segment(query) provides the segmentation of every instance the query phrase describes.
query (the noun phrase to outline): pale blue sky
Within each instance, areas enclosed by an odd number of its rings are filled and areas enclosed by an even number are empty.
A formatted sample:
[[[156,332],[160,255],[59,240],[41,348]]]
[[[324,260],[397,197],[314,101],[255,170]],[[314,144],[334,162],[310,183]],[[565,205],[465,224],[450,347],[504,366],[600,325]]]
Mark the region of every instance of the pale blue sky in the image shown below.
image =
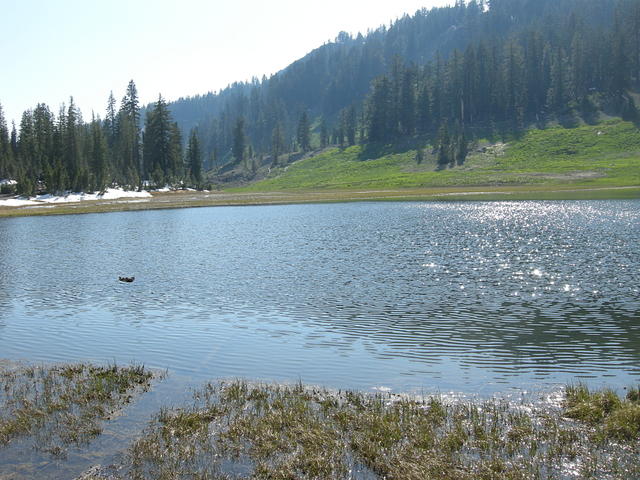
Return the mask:
[[[43,101],[57,114],[59,106],[72,95],[87,120],[93,111],[103,117],[108,95],[112,89],[119,104],[129,79],[134,79],[143,104],[154,101],[160,92],[168,100],[218,90],[233,82],[272,74],[344,31],[355,33],[379,26],[406,13],[413,14],[418,8],[448,5],[454,0],[328,0],[311,2],[290,0],[233,0],[229,1],[183,0],[179,1],[159,0],[0,0],[0,55],[3,67],[0,76],[0,98],[8,123],[14,119],[18,125],[23,111]]]

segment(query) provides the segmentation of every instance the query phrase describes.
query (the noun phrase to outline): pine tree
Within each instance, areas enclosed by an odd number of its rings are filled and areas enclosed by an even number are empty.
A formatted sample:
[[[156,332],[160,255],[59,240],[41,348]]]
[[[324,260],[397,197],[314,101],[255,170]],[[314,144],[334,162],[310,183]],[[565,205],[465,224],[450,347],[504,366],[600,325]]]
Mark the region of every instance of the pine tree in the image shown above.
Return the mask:
[[[133,187],[140,182],[144,171],[141,160],[140,110],[137,89],[133,80],[131,80],[127,87],[126,93],[122,100],[118,117],[118,132],[119,136],[118,140],[120,160],[119,165],[119,170],[123,173],[122,177],[127,186]]]
[[[273,167],[278,165],[280,155],[284,152],[284,147],[285,143],[283,131],[281,124],[277,122],[272,132],[272,137],[271,148],[273,159]]]
[[[36,145],[34,128],[33,123],[33,114],[31,110],[26,110],[22,115],[20,123],[20,133],[17,145],[18,173],[20,177],[17,182],[25,184],[28,179],[30,182],[30,187],[34,186],[32,180],[35,180],[35,170],[32,162],[36,155]],[[23,194],[32,194],[32,188],[28,189],[24,186],[19,188]]]
[[[240,117],[236,121],[235,125],[233,129],[233,144],[232,153],[236,163],[241,165],[244,160],[246,145],[245,122],[244,118]]]
[[[344,130],[346,138],[348,145],[355,145],[356,141],[357,121],[357,114],[356,109],[354,105],[351,105],[344,113],[343,121],[344,123]]]
[[[90,161],[91,169],[95,178],[94,186],[95,190],[104,191],[109,186],[108,175],[107,153],[108,149],[105,133],[100,121],[94,118],[91,123],[90,127],[91,133],[91,138]]]
[[[452,153],[451,155],[452,145],[451,138],[449,132],[447,122],[444,122],[441,126],[438,133],[437,144],[438,164],[442,167],[452,162]]]
[[[8,179],[12,178],[13,172],[11,145],[10,136],[3,110],[1,103],[0,106],[0,179]]]
[[[387,77],[384,76],[374,82],[371,95],[368,104],[368,138],[370,142],[379,142],[388,140],[391,136],[392,124],[393,120],[390,115],[392,100],[391,89],[391,85]]]
[[[171,122],[170,133],[169,161],[168,165],[167,176],[172,184],[184,183],[184,171],[185,167],[184,162],[182,146],[182,135],[179,127],[176,122]]]
[[[403,135],[414,135],[416,128],[416,71],[412,68],[408,68],[403,74],[399,112],[400,130]]]
[[[83,153],[82,143],[83,124],[80,112],[76,106],[72,96],[67,112],[64,135],[64,160],[71,183],[71,187],[74,191],[79,192],[85,191],[89,186],[89,178],[87,165]]]
[[[108,99],[106,115],[104,123],[104,127],[106,136],[107,143],[109,148],[113,148],[117,133],[117,124],[116,105],[116,101],[112,92],[111,91]]]
[[[457,140],[456,157],[456,161],[458,165],[462,165],[466,159],[468,154],[469,148],[469,144],[464,128],[460,133]]]
[[[547,106],[550,110],[555,112],[564,113],[568,107],[569,99],[568,76],[566,59],[562,51],[559,49],[552,53],[550,68],[550,87],[547,93]]]
[[[298,123],[297,134],[297,138],[298,144],[300,148],[303,152],[307,152],[311,149],[310,142],[310,125],[307,113],[305,110],[302,114]]]
[[[148,111],[145,123],[145,130],[143,144],[143,162],[144,166],[143,173],[145,178],[152,178],[157,187],[170,183],[175,174],[175,168],[172,149],[172,133],[173,127],[169,110],[165,101],[160,94],[158,99],[151,110]],[[126,117],[128,122],[131,117]]]
[[[329,142],[329,135],[327,126],[326,121],[323,117],[320,126],[320,147],[322,148],[326,148]]]
[[[12,121],[12,127],[10,137],[10,143],[11,155],[14,159],[14,162],[17,156],[18,152],[18,142],[17,138],[18,138],[16,126],[14,121]]]
[[[506,118],[509,119],[516,128],[522,128],[524,125],[524,111],[526,103],[526,87],[524,75],[525,71],[524,64],[524,56],[521,48],[517,43],[512,41],[506,46],[504,73],[505,78],[504,83],[506,87],[506,98],[505,102],[506,106]]]

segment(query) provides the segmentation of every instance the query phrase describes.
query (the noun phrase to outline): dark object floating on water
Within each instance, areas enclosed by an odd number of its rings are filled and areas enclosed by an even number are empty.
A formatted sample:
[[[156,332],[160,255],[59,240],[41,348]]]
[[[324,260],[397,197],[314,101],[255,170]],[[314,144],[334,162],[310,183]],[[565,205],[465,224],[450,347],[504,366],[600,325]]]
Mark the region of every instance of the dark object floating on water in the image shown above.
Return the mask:
[[[124,277],[120,276],[119,279],[120,282],[124,282],[129,283],[133,282],[135,279],[135,277]]]

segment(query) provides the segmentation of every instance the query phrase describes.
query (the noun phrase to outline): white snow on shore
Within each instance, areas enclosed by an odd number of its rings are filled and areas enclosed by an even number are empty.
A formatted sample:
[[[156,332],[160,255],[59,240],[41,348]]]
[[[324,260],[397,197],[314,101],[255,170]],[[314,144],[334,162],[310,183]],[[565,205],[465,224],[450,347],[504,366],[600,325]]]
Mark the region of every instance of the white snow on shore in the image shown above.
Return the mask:
[[[17,185],[17,181],[9,179],[0,179],[0,186],[3,185]]]
[[[102,193],[78,193],[70,192],[63,195],[57,196],[49,194],[40,195],[28,198],[20,197],[5,199],[0,199],[0,206],[11,207],[64,203],[78,202],[90,200],[111,200],[123,198],[149,198],[153,196],[147,191],[125,191],[121,189],[111,188]]]

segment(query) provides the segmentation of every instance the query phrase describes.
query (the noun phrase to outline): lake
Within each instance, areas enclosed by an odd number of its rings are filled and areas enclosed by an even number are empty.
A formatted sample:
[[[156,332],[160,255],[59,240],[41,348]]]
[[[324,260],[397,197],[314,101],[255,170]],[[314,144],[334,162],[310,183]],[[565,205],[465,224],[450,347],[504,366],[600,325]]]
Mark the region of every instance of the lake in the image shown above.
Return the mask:
[[[485,395],[512,390],[544,388],[578,380],[619,388],[640,381],[640,201],[545,201],[537,202],[417,203],[370,203],[210,208],[0,219],[0,358],[38,362],[82,361],[137,363],[166,369],[175,376],[198,382],[209,379],[244,377],[258,380],[312,383],[341,388],[434,392],[458,392]],[[119,283],[118,276],[136,276],[132,284]]]

